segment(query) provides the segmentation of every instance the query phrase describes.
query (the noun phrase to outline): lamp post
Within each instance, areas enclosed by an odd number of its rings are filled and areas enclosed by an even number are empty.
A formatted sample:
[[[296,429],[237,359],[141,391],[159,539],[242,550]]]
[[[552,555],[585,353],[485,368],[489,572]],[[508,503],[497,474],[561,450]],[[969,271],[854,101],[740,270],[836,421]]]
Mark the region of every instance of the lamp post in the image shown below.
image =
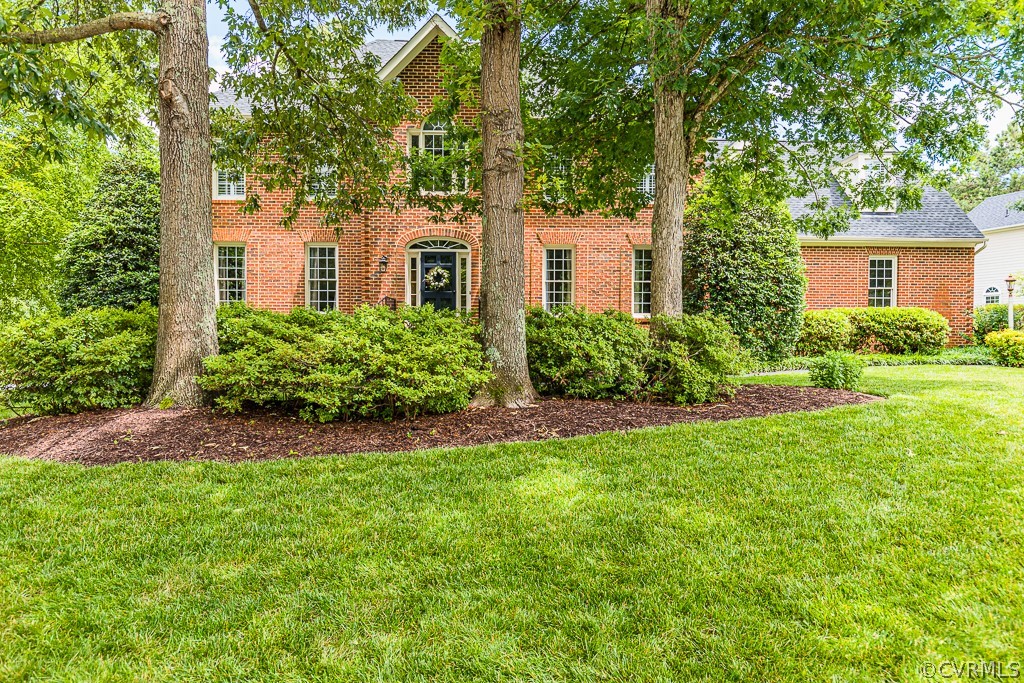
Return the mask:
[[[1008,327],[1011,331],[1015,329],[1014,312],[1014,287],[1016,279],[1012,273],[1005,280],[1007,288],[1008,298]]]

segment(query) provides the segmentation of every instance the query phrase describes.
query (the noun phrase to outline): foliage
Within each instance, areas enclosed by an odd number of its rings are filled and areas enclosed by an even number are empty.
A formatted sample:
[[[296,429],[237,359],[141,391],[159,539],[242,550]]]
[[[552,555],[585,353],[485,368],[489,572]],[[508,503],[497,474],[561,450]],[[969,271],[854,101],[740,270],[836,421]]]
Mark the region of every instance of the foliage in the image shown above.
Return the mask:
[[[658,315],[651,319],[652,355],[650,366],[652,393],[673,402],[681,404],[703,403],[731,394],[732,387],[727,382],[728,376],[744,372],[750,361],[748,354],[741,348],[738,337],[731,331],[728,321],[713,314],[704,313],[674,317]]]
[[[973,329],[975,337],[978,343],[982,343],[989,332],[1007,329],[1008,325],[1008,304],[987,304],[975,309],[973,313]],[[1014,328],[1019,329],[1024,329],[1024,304],[1014,304]]]
[[[947,189],[965,211],[970,211],[987,198],[992,196],[1024,190],[1024,136],[1019,125],[1011,124],[1008,128],[1002,131],[970,160],[956,166],[946,179]]]
[[[948,322],[942,315],[929,309],[910,307],[879,307],[875,308],[839,309],[847,313],[853,326],[851,341],[852,350],[868,349],[884,353],[898,354],[911,353],[938,353],[947,343],[950,330]]]
[[[216,405],[235,413],[247,405],[296,407],[303,419],[325,421],[362,417],[388,419],[465,409],[474,392],[490,378],[475,327],[458,315],[425,307],[402,307],[396,312],[384,307],[362,307],[353,314],[332,313],[322,314],[303,308],[286,315],[256,310],[237,304],[219,309],[222,354],[205,360],[206,373],[198,378],[201,386],[215,395]]]
[[[837,389],[845,389],[853,391],[857,389],[865,365],[862,359],[852,354],[835,351],[831,351],[812,361],[809,367],[811,381],[814,386],[819,387]]]
[[[1024,367],[1024,331],[1016,330],[1004,330],[989,333],[985,338],[985,344],[992,352],[997,361],[1001,365],[1012,367]]]
[[[725,318],[744,347],[760,360],[780,359],[791,355],[800,332],[806,286],[806,279],[795,227],[784,205],[772,205],[752,190],[747,182],[725,182],[710,170],[687,209],[686,238],[683,255],[685,304],[688,313],[709,311]]]
[[[120,155],[108,161],[101,174],[97,191],[80,216],[78,224],[65,239],[61,259],[61,268],[63,276],[61,301],[65,307],[76,308],[109,306],[129,309],[143,302],[157,305],[159,293],[160,207],[159,176],[156,159],[144,151]]]
[[[526,337],[530,375],[535,389],[543,395],[562,395],[579,398],[636,398],[647,384],[645,361],[649,351],[649,334],[627,314],[611,311],[601,314],[589,313],[581,309],[563,308],[552,314],[540,308],[531,308],[527,313]]]
[[[868,366],[902,366],[925,365],[962,366],[978,365],[983,366],[997,364],[990,350],[981,345],[947,348],[936,354],[900,354],[862,353],[856,355]],[[806,370],[819,356],[796,356],[778,361],[755,364],[754,371],[758,373],[769,373],[794,370]]]
[[[804,312],[803,321],[799,339],[796,345],[796,352],[805,356],[820,355],[830,351],[840,351],[849,349],[853,331],[853,327],[848,316],[840,310],[832,309],[824,310],[809,310]]]
[[[62,125],[44,126],[24,115],[7,115],[0,118],[0,323],[56,308],[58,300],[57,253],[61,241],[74,225],[85,202],[93,192],[100,166],[107,155],[105,147]],[[62,155],[59,160],[51,160],[32,152],[46,140],[55,136],[61,146]]]
[[[158,314],[154,307],[145,304],[131,311],[110,308],[84,309],[66,317],[50,314],[28,319],[0,330],[0,395],[7,406],[36,413],[73,413],[95,408],[129,407],[143,400],[152,375]]]

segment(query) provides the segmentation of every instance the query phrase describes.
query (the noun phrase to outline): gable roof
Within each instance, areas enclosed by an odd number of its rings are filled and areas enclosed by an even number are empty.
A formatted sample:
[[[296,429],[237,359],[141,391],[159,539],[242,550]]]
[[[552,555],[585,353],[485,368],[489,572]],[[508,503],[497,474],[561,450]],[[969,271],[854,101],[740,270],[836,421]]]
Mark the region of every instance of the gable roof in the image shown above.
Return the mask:
[[[981,231],[987,231],[1016,226],[1024,225],[1024,211],[1010,208],[1011,204],[1024,200],[1024,191],[1020,191],[996,196],[986,199],[968,214],[971,219]]]
[[[919,241],[978,244],[987,239],[947,192],[928,187],[924,187],[921,209],[896,213],[878,213],[862,212],[859,218],[852,221],[849,230],[825,240],[811,235],[800,234],[803,242],[841,243],[860,242],[880,244],[904,242],[912,244]],[[787,203],[794,218],[809,214],[811,205],[816,199],[812,193],[806,196],[790,198]],[[827,196],[830,205],[835,207],[849,205],[849,200],[837,185],[818,190],[818,196]]]
[[[427,46],[437,37],[442,36],[449,38],[458,37],[455,31],[440,15],[435,14],[417,30],[413,37],[407,40],[375,39],[363,45],[357,52],[361,56],[371,53],[380,60],[381,66],[378,70],[378,76],[383,80],[395,79],[405,67]],[[234,106],[244,116],[251,116],[251,103],[248,98],[238,96],[231,90],[224,88],[212,93],[211,107],[218,109]]]

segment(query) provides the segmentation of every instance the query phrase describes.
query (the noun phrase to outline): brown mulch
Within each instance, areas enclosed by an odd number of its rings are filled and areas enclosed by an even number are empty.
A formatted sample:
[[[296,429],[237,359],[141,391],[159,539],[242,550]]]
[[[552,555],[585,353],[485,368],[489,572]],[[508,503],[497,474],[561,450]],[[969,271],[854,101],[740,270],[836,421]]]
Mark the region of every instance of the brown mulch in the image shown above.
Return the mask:
[[[878,397],[841,390],[767,385],[741,385],[732,400],[690,407],[618,401],[547,399],[528,409],[485,408],[387,423],[363,421],[310,424],[290,415],[266,410],[231,416],[208,409],[132,409],[96,411],[72,415],[0,420],[0,453],[41,459],[97,465],[160,460],[206,460],[239,461],[366,452],[395,452],[426,448],[551,439],[696,421],[717,421],[866,403]]]

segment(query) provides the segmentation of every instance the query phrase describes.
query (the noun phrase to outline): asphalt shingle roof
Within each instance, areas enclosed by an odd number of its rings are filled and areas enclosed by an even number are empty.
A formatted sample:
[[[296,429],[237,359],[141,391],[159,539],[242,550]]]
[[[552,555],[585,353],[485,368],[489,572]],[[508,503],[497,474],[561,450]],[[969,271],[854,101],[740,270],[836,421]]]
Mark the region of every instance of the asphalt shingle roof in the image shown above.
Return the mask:
[[[927,187],[923,191],[922,209],[897,213],[864,213],[851,223],[849,230],[836,236],[842,239],[969,239],[984,240],[984,235],[947,192]],[[797,217],[810,213],[809,205],[816,200],[812,193],[804,197],[795,197],[787,200],[792,216]],[[818,196],[826,195],[832,207],[848,204],[848,199],[836,185],[818,191]]]
[[[1011,204],[1024,200],[1024,191],[995,196],[986,199],[968,214],[971,219],[981,231],[996,228],[1024,224],[1024,211],[1010,208]]]
[[[360,54],[372,54],[377,57],[382,65],[388,62],[408,42],[404,40],[398,40],[378,39],[366,43],[360,50]],[[235,93],[227,89],[223,89],[212,93],[213,99],[211,106],[215,108],[225,108],[229,106],[235,106],[240,113],[247,116],[251,114],[251,102],[246,98],[237,97]]]

